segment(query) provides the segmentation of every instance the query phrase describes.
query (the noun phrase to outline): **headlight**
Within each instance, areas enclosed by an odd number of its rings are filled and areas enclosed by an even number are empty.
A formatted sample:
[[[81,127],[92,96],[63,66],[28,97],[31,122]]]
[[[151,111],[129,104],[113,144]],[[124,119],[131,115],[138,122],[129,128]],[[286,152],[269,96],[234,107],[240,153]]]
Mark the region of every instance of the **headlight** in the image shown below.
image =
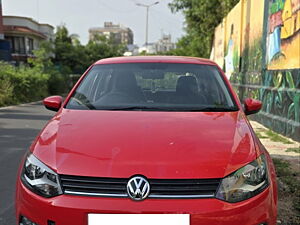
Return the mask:
[[[268,178],[267,173],[268,175],[266,161],[264,154],[261,157],[240,169],[223,179],[220,186],[216,196],[217,198],[228,202],[233,203],[239,202],[250,198],[262,192],[269,185]]]
[[[25,162],[21,177],[21,179],[25,186],[27,187],[35,193],[39,195],[47,198],[56,196],[62,194],[62,189],[61,189],[59,180],[58,175],[35,157],[34,155],[30,154],[27,158]]]

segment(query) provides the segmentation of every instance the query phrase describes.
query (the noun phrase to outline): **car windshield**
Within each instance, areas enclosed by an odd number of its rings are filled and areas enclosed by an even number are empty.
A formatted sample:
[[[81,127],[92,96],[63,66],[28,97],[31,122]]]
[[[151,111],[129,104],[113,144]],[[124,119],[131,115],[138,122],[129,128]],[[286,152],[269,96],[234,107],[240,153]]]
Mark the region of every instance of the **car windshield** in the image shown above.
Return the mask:
[[[96,110],[112,110],[161,111],[234,111],[238,109],[217,67],[208,65],[175,63],[123,63],[121,64],[112,64],[96,65],[91,69],[73,94],[66,106],[67,109]]]

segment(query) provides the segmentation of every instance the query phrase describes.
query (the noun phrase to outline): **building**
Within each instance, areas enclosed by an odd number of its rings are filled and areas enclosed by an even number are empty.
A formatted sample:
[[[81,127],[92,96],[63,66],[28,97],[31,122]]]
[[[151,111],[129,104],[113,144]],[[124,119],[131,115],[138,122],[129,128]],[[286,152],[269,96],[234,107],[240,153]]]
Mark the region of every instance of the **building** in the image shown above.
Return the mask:
[[[133,40],[134,36],[132,31],[130,28],[122,26],[123,25],[117,24],[119,25],[114,24],[111,22],[105,22],[104,25],[104,27],[98,27],[89,29],[89,39],[93,41],[98,36],[105,36],[108,38],[113,38],[114,42],[117,44],[122,44],[129,45],[133,44]]]
[[[124,54],[124,56],[135,56],[139,55],[139,46],[134,44],[129,44],[131,45],[127,45],[127,50]]]
[[[2,0],[0,0],[0,40],[3,40],[4,38],[4,32],[3,23],[2,8]]]
[[[156,42],[156,52],[160,52],[162,53],[167,52],[176,48],[176,44],[172,42],[171,34],[165,35],[167,34],[163,34],[161,39]]]
[[[33,57],[33,50],[38,49],[41,41],[54,41],[54,27],[48,24],[41,24],[37,22],[30,18],[25,17],[13,16],[3,16],[3,28],[4,36],[5,40],[9,42],[12,59],[14,61],[17,63],[22,62],[27,62],[28,57]]]
[[[176,44],[172,42],[172,39],[170,34],[167,35],[163,34],[161,39],[160,39],[156,42],[152,43],[148,43],[148,44],[143,46],[139,48],[139,53],[155,54],[159,53],[163,53],[167,52],[176,48]]]
[[[156,43],[148,43],[147,45],[143,45],[143,46],[139,48],[139,53],[142,54],[146,54],[144,53],[149,54],[157,54],[156,47]]]
[[[3,24],[2,7],[1,0],[0,1],[0,60],[10,61],[10,47],[8,42],[4,40],[4,28]]]

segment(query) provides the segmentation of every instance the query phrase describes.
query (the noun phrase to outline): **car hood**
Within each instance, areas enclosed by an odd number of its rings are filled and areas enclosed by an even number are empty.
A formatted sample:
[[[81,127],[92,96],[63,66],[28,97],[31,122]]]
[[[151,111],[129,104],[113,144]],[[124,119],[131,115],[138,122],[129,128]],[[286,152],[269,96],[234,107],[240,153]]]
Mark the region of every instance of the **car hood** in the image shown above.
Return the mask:
[[[33,154],[55,171],[60,174],[87,176],[128,178],[134,175],[143,175],[149,178],[166,178],[170,179],[187,178],[220,178],[225,176],[252,161],[257,157],[257,153],[248,122],[243,113],[239,112],[158,112],[140,111],[108,111],[86,110],[74,110],[62,109],[47,125],[31,147]]]

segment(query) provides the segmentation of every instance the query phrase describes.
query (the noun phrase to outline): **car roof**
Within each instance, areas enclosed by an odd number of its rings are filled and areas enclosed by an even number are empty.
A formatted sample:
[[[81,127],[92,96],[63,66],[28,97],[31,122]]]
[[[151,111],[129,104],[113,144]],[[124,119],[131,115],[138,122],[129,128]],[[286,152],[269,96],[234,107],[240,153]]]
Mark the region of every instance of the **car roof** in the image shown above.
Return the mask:
[[[96,62],[95,65],[104,64],[109,64],[130,63],[178,63],[195,64],[216,65],[218,65],[216,63],[208,59],[199,58],[193,57],[173,56],[125,56],[123,57],[118,57],[102,59]]]

